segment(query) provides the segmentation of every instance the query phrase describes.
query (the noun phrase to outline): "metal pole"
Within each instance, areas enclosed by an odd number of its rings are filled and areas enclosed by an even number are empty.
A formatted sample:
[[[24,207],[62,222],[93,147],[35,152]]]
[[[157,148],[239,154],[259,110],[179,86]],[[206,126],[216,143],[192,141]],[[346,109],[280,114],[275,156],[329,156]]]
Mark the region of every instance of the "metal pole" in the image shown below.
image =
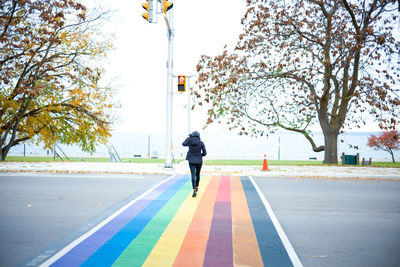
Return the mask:
[[[150,135],[148,135],[148,158],[150,158]]]
[[[190,77],[192,76],[188,76],[188,93],[187,91],[188,99],[188,105],[187,103],[188,107],[188,134],[192,133],[191,132],[190,127],[190,92],[191,94],[190,87]]]
[[[173,22],[173,9],[168,12],[170,18],[164,17],[167,23],[168,47],[167,73],[167,92],[166,115],[166,159],[164,167],[167,168],[172,168],[172,109],[172,86],[173,64],[173,34],[174,36],[172,20]]]
[[[194,77],[195,76],[197,75],[190,75],[185,77],[187,77],[188,88],[187,92],[188,100],[187,109],[188,107],[188,134],[192,133],[191,132],[190,125],[190,109],[191,111],[190,100],[191,89],[190,86],[190,78]]]
[[[280,135],[278,138],[278,160],[280,160]]]

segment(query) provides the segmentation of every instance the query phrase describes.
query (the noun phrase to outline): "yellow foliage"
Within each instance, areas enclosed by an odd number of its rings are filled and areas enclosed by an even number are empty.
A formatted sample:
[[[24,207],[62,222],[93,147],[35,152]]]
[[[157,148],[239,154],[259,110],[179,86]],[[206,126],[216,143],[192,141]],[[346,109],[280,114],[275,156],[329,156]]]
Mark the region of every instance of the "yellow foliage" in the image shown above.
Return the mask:
[[[14,25],[16,29],[13,38],[9,38],[7,43],[0,42],[0,54],[5,57],[16,55],[16,46],[22,54],[13,62],[0,65],[0,81],[6,81],[1,84],[0,97],[0,133],[2,138],[6,129],[13,129],[13,123],[17,122],[15,140],[22,139],[29,139],[48,148],[56,142],[68,144],[78,144],[86,151],[93,151],[97,142],[105,142],[110,135],[110,114],[116,106],[113,102],[113,96],[111,88],[101,88],[98,83],[104,72],[99,66],[107,51],[112,48],[112,43],[99,37],[99,30],[90,26],[90,22],[79,24],[74,21],[68,21],[67,17],[56,13],[49,13],[40,18],[35,14],[30,14],[28,9],[21,8],[15,15],[22,20]],[[85,16],[74,7],[68,11],[72,18],[74,13],[80,13],[78,21],[84,20]],[[63,6],[70,6],[76,0],[68,1],[54,0],[63,2]],[[28,1],[28,5],[36,5],[41,1]],[[43,1],[44,6],[50,10],[54,7]],[[27,32],[27,25],[31,31]],[[38,22],[32,25],[32,21]],[[71,23],[68,28],[67,22]]]

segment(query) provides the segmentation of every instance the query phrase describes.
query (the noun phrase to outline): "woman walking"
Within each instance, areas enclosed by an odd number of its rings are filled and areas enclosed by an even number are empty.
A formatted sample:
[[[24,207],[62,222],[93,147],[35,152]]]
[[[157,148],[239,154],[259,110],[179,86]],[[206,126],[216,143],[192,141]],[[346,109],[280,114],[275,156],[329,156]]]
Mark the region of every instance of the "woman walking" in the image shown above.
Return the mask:
[[[207,155],[205,144],[201,141],[199,132],[195,131],[181,144],[184,146],[188,146],[189,149],[187,153],[186,160],[188,160],[191,173],[192,185],[193,189],[193,193],[192,197],[196,197],[198,190],[199,183],[200,179],[200,173],[203,161],[202,157]]]

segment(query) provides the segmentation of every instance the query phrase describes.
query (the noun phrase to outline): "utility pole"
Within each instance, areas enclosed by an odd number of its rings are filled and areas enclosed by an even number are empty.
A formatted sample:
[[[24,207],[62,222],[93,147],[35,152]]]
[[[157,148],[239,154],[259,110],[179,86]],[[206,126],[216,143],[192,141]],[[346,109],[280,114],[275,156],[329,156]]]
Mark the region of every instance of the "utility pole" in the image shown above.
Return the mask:
[[[280,135],[278,138],[278,160],[280,160]]]
[[[187,92],[187,101],[188,119],[188,134],[192,133],[191,132],[190,125],[190,112],[191,108],[190,103],[190,96],[191,92],[190,87],[190,78],[191,78],[197,75],[188,75],[190,76],[182,75],[174,76],[174,77],[178,77],[178,92],[184,93],[182,92]],[[188,85],[186,88],[186,80]],[[187,87],[187,91],[186,89]]]
[[[150,135],[148,135],[148,158],[150,158]]]
[[[166,115],[166,159],[165,163],[164,168],[173,168],[172,161],[172,109],[173,95],[172,88],[173,66],[173,39],[174,35],[173,24],[173,11],[169,11],[168,18],[166,12],[171,5],[165,8],[165,0],[163,0],[163,13],[167,27],[168,45],[167,73],[167,92]]]
[[[174,34],[173,23],[173,14],[171,10],[173,6],[173,2],[166,0],[146,0],[147,3],[142,4],[142,6],[147,12],[142,15],[149,23],[157,23],[157,15],[162,14],[165,20],[167,28],[168,46],[167,72],[166,113],[166,158],[164,168],[172,168],[172,106],[173,96],[172,89],[173,67],[173,38]],[[161,4],[161,12],[158,12],[158,3],[159,1]],[[153,1],[157,1],[155,6]],[[167,11],[169,11],[168,17],[167,15]]]
[[[191,132],[190,125],[190,109],[191,111],[190,100],[191,89],[190,84],[190,78],[194,77],[195,76],[197,75],[190,75],[185,77],[189,78],[187,79],[188,83],[188,88],[187,92],[188,102],[187,106],[188,110],[188,134],[192,133]]]
[[[188,114],[188,135],[192,134],[191,133],[190,124],[190,96],[191,92],[190,87],[190,77],[192,76],[188,76],[188,90],[187,94],[188,98],[187,96],[188,104],[187,102]]]

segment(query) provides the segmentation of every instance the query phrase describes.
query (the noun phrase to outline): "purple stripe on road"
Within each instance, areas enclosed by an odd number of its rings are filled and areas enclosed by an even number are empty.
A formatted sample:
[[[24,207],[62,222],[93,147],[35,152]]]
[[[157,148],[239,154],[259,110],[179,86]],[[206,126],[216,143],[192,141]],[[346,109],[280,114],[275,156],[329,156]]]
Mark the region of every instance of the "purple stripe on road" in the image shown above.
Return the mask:
[[[151,191],[142,198],[130,206],[120,214],[83,241],[73,248],[66,254],[52,265],[50,266],[79,266],[93,254],[98,249],[123,228],[127,224],[151,202],[155,199],[170,186],[179,180],[183,176],[176,176],[160,185],[158,187]]]
[[[233,266],[233,256],[232,233],[232,220],[231,207],[230,184],[230,177],[222,177],[217,196],[214,208],[213,217],[209,237],[207,244],[206,253],[204,261],[204,266]]]

